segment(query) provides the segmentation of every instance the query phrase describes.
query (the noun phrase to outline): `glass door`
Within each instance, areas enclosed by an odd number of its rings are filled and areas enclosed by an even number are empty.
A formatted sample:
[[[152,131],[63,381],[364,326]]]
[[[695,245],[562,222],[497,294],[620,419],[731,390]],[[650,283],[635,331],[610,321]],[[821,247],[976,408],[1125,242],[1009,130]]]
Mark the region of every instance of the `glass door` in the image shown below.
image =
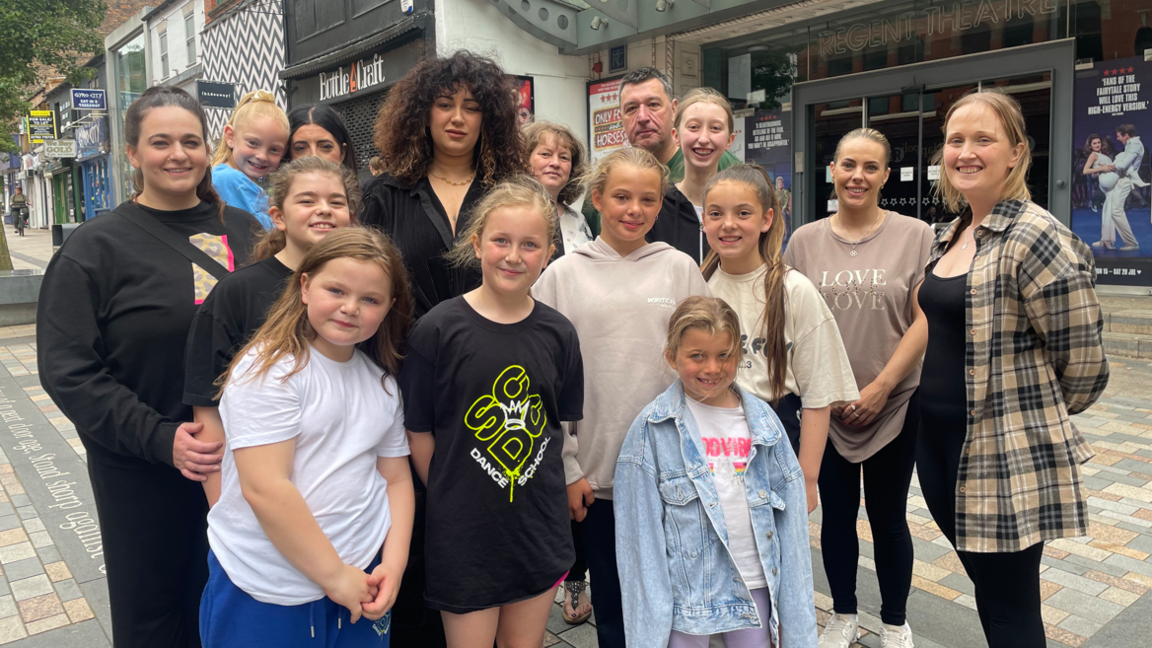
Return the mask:
[[[884,133],[892,145],[891,174],[881,193],[881,207],[931,223],[949,222],[957,215],[948,213],[934,189],[943,171],[932,159],[944,146],[943,122],[949,109],[971,91],[992,89],[1012,96],[1020,103],[1029,139],[1032,162],[1027,181],[1033,200],[1067,225],[1071,215],[1071,159],[1065,155],[1050,155],[1051,151],[1071,150],[1073,44],[1064,40],[1015,48],[1012,53],[990,52],[867,72],[844,77],[794,84],[792,91],[794,123],[794,155],[799,175],[793,186],[793,227],[823,218],[835,211],[835,197],[828,171],[838,141],[849,131],[865,125]],[[997,76],[987,76],[988,70],[996,70]]]

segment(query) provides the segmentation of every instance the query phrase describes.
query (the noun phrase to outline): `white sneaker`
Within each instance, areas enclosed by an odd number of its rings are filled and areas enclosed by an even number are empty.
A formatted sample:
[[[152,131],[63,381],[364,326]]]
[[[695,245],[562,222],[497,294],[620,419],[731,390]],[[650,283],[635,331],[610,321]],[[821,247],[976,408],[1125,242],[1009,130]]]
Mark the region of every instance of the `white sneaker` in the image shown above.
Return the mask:
[[[883,624],[880,630],[881,648],[913,648],[913,636],[909,625],[906,623],[902,626],[898,626]]]
[[[860,636],[858,619],[858,615],[841,615],[834,612],[819,639],[818,648],[847,648],[853,643],[859,640]]]

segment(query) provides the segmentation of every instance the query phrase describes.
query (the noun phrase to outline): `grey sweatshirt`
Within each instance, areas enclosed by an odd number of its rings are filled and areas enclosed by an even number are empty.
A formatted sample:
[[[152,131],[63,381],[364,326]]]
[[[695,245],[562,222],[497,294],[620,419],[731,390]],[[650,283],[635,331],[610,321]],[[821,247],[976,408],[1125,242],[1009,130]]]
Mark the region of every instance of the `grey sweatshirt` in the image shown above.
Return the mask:
[[[665,243],[650,243],[623,258],[599,237],[549,265],[531,291],[534,298],[558,310],[574,324],[579,336],[584,366],[584,419],[575,424],[575,434],[566,434],[563,455],[568,485],[586,477],[597,498],[611,500],[615,468],[622,443],[635,417],[677,378],[663,356],[669,318],[677,303],[690,296],[711,294],[694,260]]]

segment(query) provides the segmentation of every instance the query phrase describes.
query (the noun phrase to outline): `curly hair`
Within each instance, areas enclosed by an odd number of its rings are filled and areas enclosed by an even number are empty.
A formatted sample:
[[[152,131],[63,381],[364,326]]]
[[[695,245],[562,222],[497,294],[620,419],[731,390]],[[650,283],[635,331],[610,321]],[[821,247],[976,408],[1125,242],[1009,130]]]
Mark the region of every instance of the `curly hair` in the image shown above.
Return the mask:
[[[583,144],[567,126],[545,121],[526,123],[521,130],[524,139],[526,158],[530,162],[532,152],[548,138],[552,138],[557,146],[568,148],[571,160],[571,166],[569,180],[559,193],[558,202],[568,206],[577,199],[583,190],[580,181],[587,168],[587,154]]]
[[[480,104],[482,114],[481,131],[473,160],[478,179],[484,184],[492,185],[527,168],[518,121],[519,93],[514,81],[491,59],[460,50],[447,58],[430,58],[422,61],[392,87],[374,125],[374,142],[384,162],[385,171],[402,182],[414,184],[427,175],[433,157],[432,140],[427,128],[430,112],[436,99],[446,93],[453,94],[459,89],[466,88]]]

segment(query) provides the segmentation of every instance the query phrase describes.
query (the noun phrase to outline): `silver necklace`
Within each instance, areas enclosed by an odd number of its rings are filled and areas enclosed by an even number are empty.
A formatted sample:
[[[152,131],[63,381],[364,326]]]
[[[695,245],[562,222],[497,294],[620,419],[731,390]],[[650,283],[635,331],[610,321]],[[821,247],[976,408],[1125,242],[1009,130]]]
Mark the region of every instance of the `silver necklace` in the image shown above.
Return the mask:
[[[856,247],[863,239],[867,237],[878,221],[881,213],[879,210],[873,222],[861,237],[854,242],[848,241],[852,248],[850,252],[850,257],[856,257],[858,254]],[[847,232],[846,228],[843,226],[842,219],[838,212],[836,216],[840,228],[843,232]]]
[[[968,234],[967,239],[962,245],[961,248],[962,250],[966,250],[970,242],[974,241],[973,235],[970,230],[966,233]],[[971,228],[968,229],[971,230]]]

